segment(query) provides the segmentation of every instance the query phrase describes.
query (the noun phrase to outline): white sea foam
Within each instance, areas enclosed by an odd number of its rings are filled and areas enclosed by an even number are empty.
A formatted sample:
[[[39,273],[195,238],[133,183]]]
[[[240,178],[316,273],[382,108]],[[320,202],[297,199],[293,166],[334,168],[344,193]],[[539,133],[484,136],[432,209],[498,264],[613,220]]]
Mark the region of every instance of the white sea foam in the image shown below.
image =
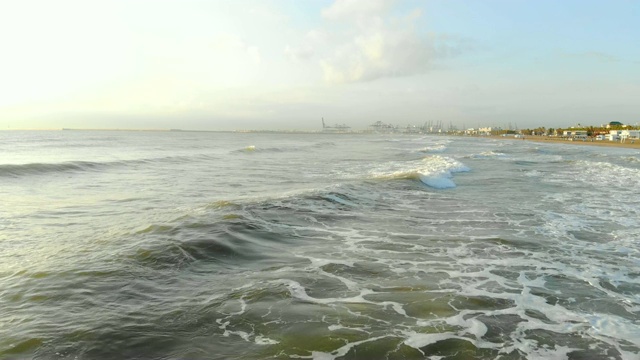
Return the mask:
[[[605,186],[609,188],[613,186],[623,188],[636,188],[640,187],[640,169],[618,165],[606,162],[596,162],[580,160],[575,162],[576,169],[580,171],[576,177],[576,180],[599,186]]]
[[[349,343],[337,349],[330,353],[323,352],[319,352],[313,351],[311,358],[314,360],[333,360],[346,355],[352,348],[365,343],[372,342],[388,337],[386,336],[378,336],[380,337],[375,337],[359,341]]]
[[[429,186],[440,189],[455,187],[455,183],[451,179],[453,173],[461,172],[465,172],[470,170],[467,166],[458,161],[451,158],[436,156],[428,157],[423,160],[425,167],[418,170],[420,179],[423,183]]]
[[[371,303],[365,299],[361,296],[366,293],[370,293],[370,291],[363,290],[360,295],[348,298],[314,298],[308,295],[305,288],[299,283],[295,281],[284,279],[276,282],[283,284],[287,286],[292,297],[300,300],[314,303],[323,304],[330,304],[338,302],[347,303]]]
[[[631,163],[636,163],[640,162],[640,153],[639,155],[633,156],[623,156],[622,159],[623,161]]]
[[[315,267],[319,268],[326,265],[331,264],[338,264],[347,266],[352,267],[354,266],[354,260],[331,259],[326,259],[307,256],[298,255],[298,257],[302,257],[306,258],[310,261],[311,261],[313,267]]]
[[[564,346],[554,345],[553,348],[547,347],[541,347],[537,342],[529,341],[525,341],[518,342],[518,345],[513,347],[514,348],[526,354],[527,354],[527,359],[540,360],[564,360],[568,359],[568,354],[578,349]]]
[[[623,288],[639,281],[628,271],[640,263],[634,259],[638,247],[630,241],[633,230],[622,227],[610,232],[603,231],[603,222],[635,227],[639,221],[623,217],[624,212],[633,214],[637,207],[632,200],[623,199],[620,206],[587,195],[579,201],[571,201],[575,195],[567,185],[566,191],[545,194],[537,201],[514,203],[505,200],[495,209],[484,203],[468,203],[462,211],[459,205],[440,201],[445,192],[415,193],[416,201],[407,200],[394,207],[402,210],[403,218],[414,218],[416,222],[406,227],[348,229],[322,222],[323,231],[331,231],[333,243],[340,247],[309,252],[309,247],[296,256],[309,259],[302,269],[305,273],[344,284],[347,288],[319,297],[311,282],[304,283],[292,280],[279,280],[272,283],[285,287],[293,299],[342,313],[339,319],[322,317],[328,331],[339,337],[342,331],[364,332],[373,338],[382,333],[420,351],[426,346],[449,339],[465,340],[479,348],[485,348],[500,354],[520,353],[524,357],[536,359],[550,358],[565,359],[572,352],[585,350],[563,342],[547,345],[536,339],[537,334],[559,334],[560,339],[580,336],[599,345],[591,348],[602,355],[606,345],[618,352],[623,359],[637,358],[638,354],[624,342],[640,346],[634,340],[638,335],[632,320],[596,310],[599,303],[585,303],[580,293],[593,294],[594,298],[612,301],[631,313],[640,306],[640,301]],[[422,180],[445,181],[446,186],[454,185],[452,176],[458,171],[468,171],[467,167],[452,157],[435,155],[421,160],[380,164],[374,173],[375,177]],[[417,315],[411,301],[416,293],[391,295],[396,283],[412,286],[428,284],[426,295],[451,297],[450,309],[431,315]],[[575,179],[530,162],[505,166],[518,166],[521,181],[533,183],[527,176],[558,181],[555,186],[564,186]],[[335,350],[294,357],[324,359],[334,359],[353,351],[361,342],[345,340],[346,344]],[[569,161],[561,170],[577,175],[584,170]],[[580,237],[597,233],[596,241],[588,242]],[[606,260],[609,253],[624,263]],[[424,333],[425,327],[442,331],[438,333]],[[586,252],[603,255],[602,259],[589,257]],[[363,281],[362,274],[375,273]],[[591,259],[588,263],[575,262],[585,258]],[[325,266],[331,264],[344,265],[338,268]],[[379,199],[371,198],[372,208]],[[507,156],[492,154],[498,160]],[[372,327],[361,327],[363,320]],[[391,198],[397,192],[383,195]],[[491,166],[489,159],[481,163]],[[420,206],[427,201],[430,207]],[[456,229],[453,235],[447,229]]]
[[[490,151],[485,151],[478,154],[471,156],[474,158],[506,158],[507,156],[506,154],[498,151],[494,151],[488,150]]]
[[[419,349],[431,344],[444,340],[454,338],[461,338],[454,334],[449,332],[433,333],[422,333],[410,332],[406,334],[407,338],[404,342],[406,345],[414,348],[419,350]]]
[[[242,314],[246,311],[247,305],[246,301],[242,298],[241,298],[237,300],[233,300],[225,302],[221,308],[220,312],[226,315],[238,315]],[[232,310],[237,310],[238,311],[234,311]]]
[[[417,150],[418,152],[433,153],[441,153],[447,150],[447,146],[443,144],[435,144],[437,145],[428,146],[421,148]]]
[[[257,336],[256,336],[254,340],[256,344],[261,345],[274,345],[279,343],[280,342],[275,340],[259,335]]]
[[[338,324],[334,324],[336,325],[332,325],[328,326],[328,330],[331,331],[347,330],[348,331],[355,331],[367,333],[371,333],[370,332],[368,327],[348,327]]]
[[[322,267],[331,264],[335,264],[344,265],[350,267],[354,267],[354,261],[336,260],[323,259],[311,257],[307,257],[298,255],[298,257],[304,257],[310,260],[312,264],[311,265],[310,270],[319,272],[325,276],[333,278],[338,280],[344,284],[348,289],[354,291],[358,291],[360,288],[357,282],[351,280],[345,277],[330,273],[323,270],[322,271]]]
[[[640,346],[640,327],[636,324],[629,321],[613,315],[593,314],[585,316],[590,326],[590,331],[594,336],[603,337],[611,337],[624,339],[630,343]]]
[[[474,318],[464,318],[471,313],[467,311],[463,311],[457,315],[450,317],[445,320],[447,324],[457,326],[465,329],[464,332],[474,335],[476,339],[480,340],[488,331],[487,326],[483,323]]]
[[[566,151],[534,151],[527,141],[507,146],[472,139],[452,140],[445,152],[417,160],[414,149],[433,145],[403,136],[394,147],[404,152],[388,151],[375,143],[359,147],[367,138],[343,136],[327,149],[309,149],[329,160],[321,163],[287,149],[300,148],[299,136],[287,145],[287,137],[231,141],[225,149],[236,149],[245,141],[258,145],[255,154],[235,154],[236,164],[199,156],[189,161],[172,162],[171,174],[184,171],[186,183],[170,191],[157,185],[170,172],[154,163],[139,163],[149,177],[136,178],[144,189],[161,189],[149,198],[94,211],[93,205],[107,202],[123,183],[130,187],[135,181],[110,181],[102,196],[89,190],[98,176],[73,178],[83,186],[71,197],[58,190],[54,195],[63,199],[67,209],[32,210],[48,204],[29,195],[23,182],[3,177],[3,206],[9,201],[17,212],[5,212],[6,236],[20,240],[6,244],[2,259],[13,263],[3,280],[13,300],[5,304],[17,320],[18,331],[4,331],[5,335],[33,334],[48,340],[76,331],[68,326],[43,332],[33,314],[40,314],[44,323],[63,318],[62,324],[71,324],[79,315],[59,307],[52,318],[41,310],[51,302],[21,301],[18,297],[61,288],[55,279],[102,283],[106,278],[85,273],[85,268],[107,268],[109,279],[130,283],[128,271],[118,280],[123,265],[140,273],[142,294],[131,294],[137,284],[111,289],[130,307],[143,295],[150,301],[148,319],[156,319],[159,312],[171,315],[170,327],[193,330],[193,340],[212,332],[210,348],[230,347],[250,358],[280,357],[330,359],[359,356],[372,345],[390,358],[403,356],[402,346],[412,346],[431,360],[449,355],[443,353],[463,342],[463,349],[484,348],[490,355],[538,359],[574,357],[574,349],[588,357],[640,358],[639,327],[640,207],[637,196],[638,164],[616,156],[586,157],[576,146]],[[460,160],[473,164],[474,170],[463,178],[480,191],[426,191],[416,183],[425,179],[435,187],[453,186],[464,177],[456,172],[469,170]],[[47,262],[32,254],[46,244],[59,244],[69,242],[91,256],[77,256],[78,252],[45,251]],[[98,305],[105,313],[79,326],[94,326],[107,317],[117,319],[124,308]],[[82,243],[95,234],[94,224],[107,235],[95,248]],[[156,231],[127,232],[139,228],[141,217],[160,225]],[[212,199],[228,199],[183,216],[186,209]],[[183,241],[190,246],[176,249],[180,263],[173,260],[173,248],[159,245]],[[215,322],[194,326],[193,315],[215,316]],[[219,257],[217,245],[233,246],[233,256]],[[127,218],[105,220],[104,214],[124,212]],[[46,178],[65,190],[69,179]],[[306,337],[310,333],[322,343],[322,351]],[[201,148],[216,145],[207,133]],[[30,251],[15,257],[17,245]],[[559,152],[567,160],[553,164]],[[112,179],[121,179],[125,172],[117,171]],[[91,296],[93,302],[113,296]],[[37,234],[44,234],[41,242],[33,242]],[[372,182],[369,175],[386,179]],[[448,347],[430,346],[442,341]],[[243,182],[248,177],[262,181]],[[178,275],[180,281],[165,281]],[[84,201],[97,198],[87,207]]]

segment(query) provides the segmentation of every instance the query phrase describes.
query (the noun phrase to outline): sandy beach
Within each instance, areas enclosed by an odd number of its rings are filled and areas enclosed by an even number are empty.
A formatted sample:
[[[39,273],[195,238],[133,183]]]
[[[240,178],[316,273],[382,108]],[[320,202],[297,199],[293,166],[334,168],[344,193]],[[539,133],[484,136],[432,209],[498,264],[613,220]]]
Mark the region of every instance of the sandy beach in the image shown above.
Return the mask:
[[[561,143],[574,145],[599,146],[616,147],[633,148],[640,149],[640,140],[636,140],[632,142],[632,140],[628,140],[622,143],[618,141],[614,141],[602,140],[598,141],[594,140],[593,141],[589,140],[583,141],[579,140],[573,141],[566,139],[556,137],[540,136],[526,136],[523,138],[515,138],[512,136],[508,137],[496,136],[491,136],[492,138],[501,139],[515,140],[522,141],[530,141],[548,143]]]

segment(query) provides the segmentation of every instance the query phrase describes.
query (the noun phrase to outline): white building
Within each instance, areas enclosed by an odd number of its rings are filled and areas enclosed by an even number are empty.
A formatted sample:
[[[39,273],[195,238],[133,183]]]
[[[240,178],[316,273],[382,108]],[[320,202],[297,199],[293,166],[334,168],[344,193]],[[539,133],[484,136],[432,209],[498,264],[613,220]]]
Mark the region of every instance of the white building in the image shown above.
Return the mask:
[[[620,140],[620,132],[621,134],[622,130],[610,130],[610,133],[606,135],[606,139],[610,141],[616,141]]]
[[[500,130],[500,128],[492,127],[482,127],[478,129],[478,133],[482,135],[491,135],[492,133]]]
[[[640,137],[640,130],[621,130],[619,136],[621,141],[623,142],[628,139],[639,139]]]
[[[573,138],[575,139],[579,139],[583,140],[587,138],[588,134],[589,133],[585,130],[575,130],[574,133]]]
[[[616,141],[620,140],[620,135],[622,132],[622,130],[610,130],[610,133],[606,135],[606,139],[610,141]]]

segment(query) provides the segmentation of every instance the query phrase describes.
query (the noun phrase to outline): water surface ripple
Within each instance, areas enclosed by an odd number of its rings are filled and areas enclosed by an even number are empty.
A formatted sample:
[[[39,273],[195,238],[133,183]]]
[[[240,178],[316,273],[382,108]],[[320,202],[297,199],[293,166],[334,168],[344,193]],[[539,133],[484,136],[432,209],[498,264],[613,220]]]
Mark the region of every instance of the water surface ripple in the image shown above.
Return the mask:
[[[640,154],[637,150],[442,136],[195,133],[183,132],[59,132],[0,132],[0,198],[0,358],[147,359],[497,359],[640,359],[640,198]]]

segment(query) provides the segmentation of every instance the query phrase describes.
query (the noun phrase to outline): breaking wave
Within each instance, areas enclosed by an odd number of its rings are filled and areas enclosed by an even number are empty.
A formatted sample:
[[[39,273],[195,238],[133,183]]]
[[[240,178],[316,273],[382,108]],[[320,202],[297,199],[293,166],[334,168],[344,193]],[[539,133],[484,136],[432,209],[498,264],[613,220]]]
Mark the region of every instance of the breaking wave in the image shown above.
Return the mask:
[[[438,189],[454,188],[456,185],[452,179],[454,173],[471,171],[468,167],[462,163],[454,159],[437,155],[435,156],[430,156],[418,161],[414,161],[406,163],[394,163],[385,165],[388,168],[378,168],[372,172],[373,177],[383,179],[413,179],[418,180],[428,186]]]

